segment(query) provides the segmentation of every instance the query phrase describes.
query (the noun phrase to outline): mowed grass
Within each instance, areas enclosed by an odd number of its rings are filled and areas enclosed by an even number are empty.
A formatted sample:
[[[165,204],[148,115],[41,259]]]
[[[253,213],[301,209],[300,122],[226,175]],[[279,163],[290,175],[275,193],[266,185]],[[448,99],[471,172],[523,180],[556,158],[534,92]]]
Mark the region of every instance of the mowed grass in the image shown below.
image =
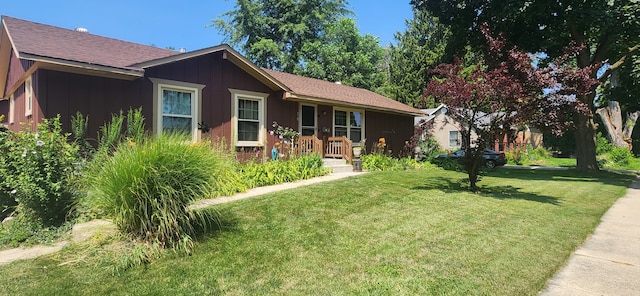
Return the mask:
[[[317,184],[218,206],[223,221],[221,229],[198,242],[192,256],[172,255],[144,266],[114,273],[100,254],[80,246],[71,247],[58,254],[34,260],[22,261],[3,266],[0,275],[0,295],[435,295],[536,295],[548,279],[563,265],[570,254],[594,229],[600,218],[615,200],[623,195],[634,176],[603,173],[584,175],[571,171],[534,171],[499,169],[493,171],[480,182],[481,192],[472,193],[461,190],[461,180],[465,174],[436,169],[402,172],[378,172],[332,182]]]

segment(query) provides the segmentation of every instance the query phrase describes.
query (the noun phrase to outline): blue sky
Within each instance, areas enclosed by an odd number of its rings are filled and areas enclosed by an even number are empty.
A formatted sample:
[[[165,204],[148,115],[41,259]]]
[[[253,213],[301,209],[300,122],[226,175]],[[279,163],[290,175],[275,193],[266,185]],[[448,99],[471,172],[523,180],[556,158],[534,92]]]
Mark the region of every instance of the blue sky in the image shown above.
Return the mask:
[[[93,1],[63,0],[33,0],[29,1],[3,0],[0,6],[0,14],[45,24],[71,29],[78,27],[87,28],[90,33],[143,44],[164,47],[185,48],[189,51],[217,45],[223,42],[223,38],[214,27],[205,27],[214,19],[234,8],[235,0],[155,1],[123,0]],[[368,33],[380,38],[380,45],[386,46],[394,42],[393,33],[405,30],[405,20],[412,17],[409,0],[394,1],[386,0],[350,0],[349,5],[362,35]]]

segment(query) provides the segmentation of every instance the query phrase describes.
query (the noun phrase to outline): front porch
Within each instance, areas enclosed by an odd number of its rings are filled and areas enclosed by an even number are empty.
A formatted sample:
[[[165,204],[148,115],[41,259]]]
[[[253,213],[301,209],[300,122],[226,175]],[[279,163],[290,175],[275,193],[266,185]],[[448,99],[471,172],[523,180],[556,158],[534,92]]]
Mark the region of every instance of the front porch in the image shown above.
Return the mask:
[[[326,140],[324,141],[313,134],[312,136],[298,136],[294,144],[292,154],[298,156],[314,153],[318,153],[324,158],[334,158],[343,159],[351,164],[353,160],[352,147],[353,149],[352,141],[348,139],[344,136],[340,137],[326,137]]]

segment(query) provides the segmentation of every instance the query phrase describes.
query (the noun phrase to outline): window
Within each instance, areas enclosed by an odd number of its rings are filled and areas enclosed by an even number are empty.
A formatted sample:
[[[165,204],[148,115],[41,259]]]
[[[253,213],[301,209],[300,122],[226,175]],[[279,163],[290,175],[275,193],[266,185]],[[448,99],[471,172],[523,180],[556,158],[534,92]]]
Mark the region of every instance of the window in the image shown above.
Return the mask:
[[[9,124],[13,124],[14,123],[15,113],[15,97],[13,93],[10,97],[9,102],[10,106],[9,107],[9,112],[8,116],[9,116],[8,120]]]
[[[25,116],[29,116],[32,115],[33,101],[33,94],[32,81],[30,76],[25,82]]]
[[[449,131],[449,147],[452,148],[456,148],[460,146],[460,135],[459,131]]]
[[[154,118],[154,129],[157,133],[164,132],[179,132],[192,135],[192,141],[197,141],[199,137],[198,128],[197,124],[200,117],[200,102],[201,92],[203,85],[174,81],[151,78],[154,83]]]
[[[266,131],[265,128],[265,112],[264,105],[268,94],[230,89],[232,95],[233,131],[235,145],[241,147],[254,146],[262,146],[264,141]]]
[[[300,131],[302,136],[310,136],[315,134],[316,128],[316,107],[311,105],[300,105],[300,113],[301,117],[300,124],[301,122]]]
[[[334,136],[338,137],[345,136],[353,142],[360,142],[364,137],[363,130],[364,120],[363,111],[334,110]]]
[[[188,134],[191,134],[195,113],[193,99],[195,95],[195,91],[188,91],[164,88],[162,88],[162,131],[171,131],[180,132]]]

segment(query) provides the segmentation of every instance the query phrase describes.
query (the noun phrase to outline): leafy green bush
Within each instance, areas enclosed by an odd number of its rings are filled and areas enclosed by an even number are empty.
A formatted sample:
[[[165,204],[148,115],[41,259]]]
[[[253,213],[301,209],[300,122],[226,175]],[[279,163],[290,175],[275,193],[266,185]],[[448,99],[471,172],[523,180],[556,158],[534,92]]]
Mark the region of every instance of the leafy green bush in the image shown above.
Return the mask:
[[[435,158],[430,162],[446,170],[450,170],[461,171],[464,169],[462,165],[456,160],[451,158]]]
[[[596,135],[596,154],[599,155],[607,153],[611,151],[614,147],[609,141],[606,137],[604,137],[600,131]]]
[[[527,149],[527,153],[531,161],[532,160],[537,160],[550,158],[553,156],[552,152],[548,150],[543,147],[539,147],[534,149],[530,146],[528,146]]]
[[[14,134],[5,128],[0,128],[0,150],[4,152],[0,156],[0,221],[1,221],[12,213],[18,203],[12,193],[12,189],[8,182],[9,174],[13,174],[16,170],[14,166],[15,162],[11,159],[14,155],[7,153],[12,146],[14,142],[13,140]]]
[[[16,133],[13,140],[6,140],[3,155],[5,168],[11,168],[4,177],[4,190],[12,189],[9,193],[14,196],[15,200],[23,209],[23,213],[32,215],[42,223],[46,225],[54,225],[63,222],[71,209],[77,192],[73,182],[74,165],[78,160],[78,149],[76,145],[68,143],[68,135],[62,132],[59,116],[52,119],[46,119],[38,125],[36,133],[25,131]]]
[[[521,165],[524,163],[526,156],[526,152],[527,152],[524,147],[514,147],[516,148],[509,149],[505,151],[505,157],[507,158],[507,162],[511,164]]]
[[[193,200],[211,195],[221,176],[215,171],[222,161],[209,144],[189,144],[187,137],[176,135],[162,135],[137,143],[130,142],[120,143],[113,156],[91,164],[86,174],[90,192],[87,197],[88,204],[104,211],[121,231],[148,242],[159,243],[164,246],[175,248],[182,242],[213,225],[215,217],[211,211],[190,211],[187,207]]]
[[[377,153],[361,155],[363,169],[369,171],[394,171],[403,170],[418,169],[427,167],[431,167],[431,163],[418,161],[411,157],[406,157],[398,159],[385,154]]]
[[[631,152],[628,148],[624,147],[612,147],[609,153],[610,157],[610,159],[615,165],[622,166],[628,166],[633,156]]]
[[[17,215],[10,221],[0,224],[0,246],[17,247],[21,245],[27,245],[49,243],[54,242],[65,235],[72,227],[72,223],[68,221],[59,226],[45,226],[35,219],[32,218],[32,215]]]
[[[241,170],[247,185],[250,188],[285,183],[320,176],[327,174],[327,170],[323,166],[321,155],[315,154],[305,156],[295,157],[289,160],[281,160],[262,163],[254,162],[250,162],[242,165]]]
[[[399,165],[396,159],[392,158],[391,156],[385,155],[381,153],[374,153],[361,156],[363,170],[372,171],[382,171],[397,170]]]

